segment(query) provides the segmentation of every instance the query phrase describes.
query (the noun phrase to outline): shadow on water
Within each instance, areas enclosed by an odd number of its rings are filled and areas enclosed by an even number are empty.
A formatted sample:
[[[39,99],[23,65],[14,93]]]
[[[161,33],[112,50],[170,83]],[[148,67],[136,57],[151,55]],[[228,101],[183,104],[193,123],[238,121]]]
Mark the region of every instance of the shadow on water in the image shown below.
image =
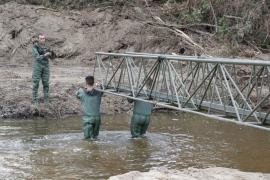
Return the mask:
[[[166,113],[154,113],[151,119],[150,127],[146,138],[135,139],[131,139],[128,124],[129,116],[125,115],[111,116],[103,116],[101,132],[97,141],[87,141],[82,139],[80,116],[61,120],[40,119],[30,120],[4,120],[0,122],[0,175],[5,179],[89,179],[104,179],[110,176],[135,170],[142,171],[147,171],[153,167],[166,167],[169,169],[181,169],[189,167],[205,168],[217,166],[235,168],[247,171],[270,172],[270,133],[263,131],[247,127],[239,126],[235,124],[206,119],[202,117],[192,115],[185,113],[179,115],[175,115]]]

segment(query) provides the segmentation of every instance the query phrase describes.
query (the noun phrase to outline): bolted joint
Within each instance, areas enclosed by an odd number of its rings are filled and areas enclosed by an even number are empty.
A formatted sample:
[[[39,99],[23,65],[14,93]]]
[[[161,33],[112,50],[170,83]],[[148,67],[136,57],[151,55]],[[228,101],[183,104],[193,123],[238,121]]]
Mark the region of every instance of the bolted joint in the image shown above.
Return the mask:
[[[162,56],[158,56],[157,60],[158,60],[159,63],[166,59],[166,58]]]

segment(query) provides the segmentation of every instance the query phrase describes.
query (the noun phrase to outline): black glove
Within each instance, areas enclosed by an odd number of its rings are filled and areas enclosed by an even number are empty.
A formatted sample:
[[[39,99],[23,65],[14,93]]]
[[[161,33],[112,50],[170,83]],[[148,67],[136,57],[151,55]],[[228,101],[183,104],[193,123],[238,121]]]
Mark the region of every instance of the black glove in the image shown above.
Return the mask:
[[[57,57],[56,53],[52,50],[49,49],[45,51],[45,53],[49,52],[50,54],[51,55],[47,57],[49,57],[49,59],[53,59],[57,58]]]

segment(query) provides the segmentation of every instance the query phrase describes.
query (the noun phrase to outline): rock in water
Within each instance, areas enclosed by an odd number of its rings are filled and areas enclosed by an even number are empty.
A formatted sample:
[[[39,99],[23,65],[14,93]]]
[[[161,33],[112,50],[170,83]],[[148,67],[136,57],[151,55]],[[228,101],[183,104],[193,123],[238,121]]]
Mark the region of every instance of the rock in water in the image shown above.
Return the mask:
[[[163,169],[161,168],[151,170],[147,172],[132,171],[125,174],[113,176],[108,179],[110,180],[164,180],[199,180],[203,179],[212,180],[237,180],[241,179],[248,180],[266,180],[270,179],[270,174],[259,173],[243,172],[235,169],[216,167],[212,168],[202,169],[190,168],[180,171]]]

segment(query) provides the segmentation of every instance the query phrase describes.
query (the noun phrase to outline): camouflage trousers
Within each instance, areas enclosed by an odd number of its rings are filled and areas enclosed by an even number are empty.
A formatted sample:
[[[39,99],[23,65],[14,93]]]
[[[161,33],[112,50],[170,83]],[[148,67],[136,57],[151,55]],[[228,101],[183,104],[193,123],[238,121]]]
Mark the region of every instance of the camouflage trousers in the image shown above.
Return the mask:
[[[44,65],[40,63],[36,63],[33,65],[32,82],[33,82],[32,95],[33,101],[34,103],[38,103],[38,91],[40,79],[41,79],[43,87],[44,99],[45,103],[48,103],[49,99],[49,74],[50,74],[49,70],[49,66],[48,64]]]

